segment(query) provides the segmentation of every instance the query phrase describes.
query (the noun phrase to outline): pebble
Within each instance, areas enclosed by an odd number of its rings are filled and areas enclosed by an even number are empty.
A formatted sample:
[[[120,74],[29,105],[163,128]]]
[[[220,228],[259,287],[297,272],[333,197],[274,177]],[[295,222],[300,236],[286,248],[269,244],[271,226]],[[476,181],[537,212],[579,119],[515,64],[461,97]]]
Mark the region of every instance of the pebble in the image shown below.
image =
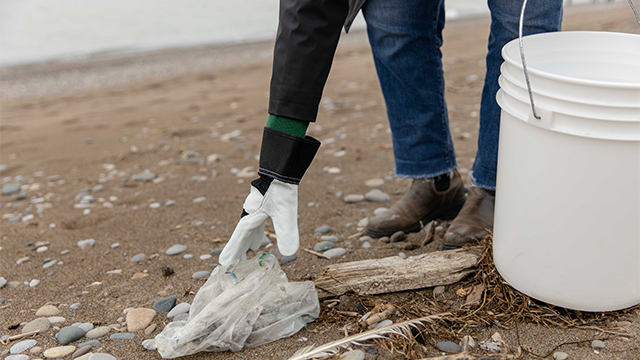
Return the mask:
[[[110,246],[112,249],[117,248],[121,245],[118,243],[114,243]]]
[[[334,258],[339,257],[345,254],[346,254],[346,249],[342,248],[336,248],[325,251],[323,254],[328,257],[330,258]]]
[[[181,303],[177,305],[167,314],[167,318],[171,318],[175,316],[180,314],[189,312],[190,308],[190,304],[186,303]]]
[[[314,231],[314,235],[320,235],[325,234],[330,232],[330,227],[327,225],[323,225],[319,227],[317,227]]]
[[[5,356],[5,360],[29,360],[29,359],[28,355],[20,354],[22,355],[10,355],[6,357]]]
[[[394,243],[404,241],[406,238],[406,234],[402,231],[397,231],[399,232],[395,232],[390,238],[390,243]]]
[[[346,203],[355,203],[363,201],[365,199],[364,195],[358,194],[348,194],[350,195],[346,195],[343,199]]]
[[[9,184],[3,185],[2,190],[2,194],[5,195],[10,195],[16,193],[20,191],[20,184],[14,184],[16,183],[12,184]]]
[[[87,359],[90,360],[117,360],[114,356],[107,354],[101,353],[97,353],[92,355]]]
[[[382,214],[388,210],[387,208],[381,207],[380,208],[376,208],[374,211],[374,215],[377,216],[381,215]]]
[[[167,297],[157,301],[153,304],[153,309],[157,311],[158,312],[168,312],[175,307],[177,299],[175,296],[170,296],[172,297]]]
[[[372,325],[373,328],[380,328],[394,324],[393,323],[393,321],[387,319],[382,321],[381,321]]]
[[[142,346],[147,350],[151,351],[155,351],[156,349],[154,339],[147,339],[142,342]]]
[[[66,345],[81,338],[85,335],[85,331],[79,327],[73,326],[68,326],[61,329],[56,335],[58,342],[63,345]]]
[[[51,267],[57,263],[57,260],[53,259],[55,260],[51,260],[45,263],[42,267],[43,269],[47,269]]]
[[[21,332],[24,333],[33,332],[31,331],[39,330],[40,334],[48,330],[49,329],[51,324],[47,318],[37,318],[24,326]]]
[[[6,299],[1,297],[0,298],[0,304],[1,304],[5,303]]]
[[[333,235],[323,235],[322,237],[321,235],[321,240],[324,241],[330,241],[336,243],[334,242],[339,242],[339,238],[337,236]]]
[[[379,178],[375,178],[373,179],[372,179],[365,181],[365,185],[369,187],[379,187],[383,185],[385,181],[384,180],[384,179]]]
[[[177,203],[173,200],[166,200],[164,204],[165,204],[166,207],[169,207],[174,205]]]
[[[606,346],[604,342],[600,340],[593,340],[591,344],[591,346],[592,348],[597,350],[600,349],[604,349]]]
[[[130,278],[133,280],[135,280],[145,278],[149,276],[149,274],[147,273],[136,273]]]
[[[283,256],[281,259],[281,264],[284,264],[292,262],[298,259],[297,258],[297,257],[294,253],[294,255],[288,256]]]
[[[363,248],[367,248],[367,249],[372,247],[372,245],[367,241],[365,241],[362,245]]]
[[[335,246],[334,242],[330,241],[323,241],[318,243],[314,246],[314,250],[318,252],[322,252],[335,248]]]
[[[338,359],[343,360],[365,360],[365,354],[360,350],[353,350],[351,351],[346,352]]]
[[[433,291],[434,295],[439,295],[444,294],[445,290],[445,287],[443,286],[436,286]]]
[[[405,253],[401,252],[397,255],[401,258],[404,259],[408,258],[407,257],[407,255]]]
[[[77,242],[78,247],[84,250],[85,250],[93,246],[94,246],[96,241],[93,239],[89,239],[85,240],[82,240]]]
[[[136,331],[144,329],[150,325],[156,315],[156,311],[151,309],[142,308],[138,308],[130,311],[126,314],[126,318],[127,326],[128,331]]]
[[[76,310],[82,305],[79,303],[74,303],[69,306],[71,308],[69,309]]]
[[[82,347],[90,345],[91,346],[98,346],[100,342],[97,340],[92,340],[88,341],[78,344],[78,347]]]
[[[568,359],[569,355],[568,354],[564,352],[559,351],[553,353],[553,358],[556,360],[564,360]]]
[[[135,334],[126,332],[122,332],[124,333],[115,333],[110,336],[110,339],[113,340],[127,340],[131,339],[135,337]]]
[[[188,319],[189,315],[190,314],[182,313],[184,314],[179,314],[174,317],[174,321],[186,321]]]
[[[455,343],[448,341],[442,341],[444,342],[439,342],[435,345],[439,350],[447,352],[460,352],[461,349],[459,345]]]
[[[194,199],[193,198],[193,203],[197,203],[202,202],[206,200],[206,197],[198,197]]]
[[[7,280],[3,277],[0,277],[0,288],[2,288],[7,284]]]
[[[26,222],[30,220],[34,219],[34,215],[32,214],[31,214],[24,216],[21,220],[22,222]]]
[[[391,198],[389,195],[378,189],[374,189],[366,193],[364,197],[367,201],[380,203],[381,202],[387,202],[391,200]]]
[[[216,248],[218,249],[214,249],[210,251],[210,255],[214,255],[212,256],[218,255],[222,252],[224,248]]]
[[[357,226],[360,227],[367,227],[369,223],[369,219],[370,218],[366,217],[358,221]]]
[[[144,260],[146,256],[144,253],[140,253],[135,255],[130,259],[130,262],[134,262],[135,263],[140,262]]]
[[[60,255],[65,255],[69,253],[69,250],[64,250],[60,252]]]
[[[37,311],[35,315],[38,317],[46,317],[58,315],[60,311],[56,306],[50,305],[46,305],[37,310]]]
[[[89,331],[85,334],[85,337],[92,339],[102,337],[106,335],[112,330],[108,327],[102,326],[97,328],[96,328]]]
[[[92,323],[82,323],[78,324],[75,324],[71,326],[76,326],[82,329],[85,333],[92,330],[94,327]]]
[[[171,246],[170,248],[166,250],[166,255],[172,256],[175,255],[179,254],[187,250],[187,246],[178,244]]]
[[[77,358],[74,359],[76,360],[89,360],[89,358],[95,353],[90,352],[88,353],[83,355]]]
[[[144,182],[151,181],[157,177],[157,175],[153,173],[148,171],[144,171],[144,172],[134,175],[133,178],[134,179],[138,181],[142,181]]]
[[[212,255],[208,254],[204,254],[199,257],[202,260],[207,260],[212,258]]]
[[[37,341],[35,340],[29,339],[31,340],[27,340],[21,341],[17,343],[10,348],[10,354],[18,354],[23,352],[31,348],[36,345]]]
[[[88,345],[81,347],[72,354],[72,359],[74,359],[83,355],[89,352],[93,347],[94,346]]]
[[[193,257],[193,255],[191,254],[187,254],[183,255],[184,260],[185,259],[189,259]]]
[[[359,241],[363,242],[368,241],[373,239],[369,236],[365,235],[359,238]]]
[[[150,204],[149,203],[149,208],[154,209],[160,208],[161,204],[157,202],[155,202]]]
[[[32,350],[28,351],[32,354],[38,354],[42,352],[43,350],[43,348],[39,346],[37,346],[30,349]]]
[[[199,271],[193,274],[192,275],[192,279],[202,279],[208,277],[210,274],[210,272],[206,271]]]
[[[147,327],[144,331],[145,335],[149,336],[150,335],[151,335],[156,328],[157,326],[157,324],[151,324],[151,325]]]
[[[75,346],[69,345],[71,346],[64,346],[51,348],[45,351],[43,355],[47,358],[60,358],[68,355],[72,353],[76,350]]]

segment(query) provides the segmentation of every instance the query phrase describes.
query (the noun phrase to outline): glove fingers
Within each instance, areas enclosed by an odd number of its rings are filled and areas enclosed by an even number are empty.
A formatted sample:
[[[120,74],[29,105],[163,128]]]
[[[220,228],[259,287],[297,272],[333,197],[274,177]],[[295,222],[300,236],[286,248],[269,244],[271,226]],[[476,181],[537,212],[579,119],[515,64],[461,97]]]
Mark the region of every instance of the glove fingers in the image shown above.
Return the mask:
[[[299,234],[297,220],[297,201],[292,204],[287,204],[287,206],[281,206],[278,208],[278,212],[272,215],[272,219],[277,239],[277,243],[280,253],[285,256],[289,256],[295,254],[299,247]]]
[[[231,237],[219,257],[220,264],[226,266],[231,264],[245,254],[246,252],[252,244],[253,240],[251,236],[258,227],[264,229],[264,223],[268,218],[267,214],[260,212],[244,216],[238,223]]]
[[[250,237],[250,249],[255,251],[259,249],[261,244],[262,244],[263,239],[267,236],[264,234],[264,229],[265,225],[263,222],[261,225],[257,227]]]

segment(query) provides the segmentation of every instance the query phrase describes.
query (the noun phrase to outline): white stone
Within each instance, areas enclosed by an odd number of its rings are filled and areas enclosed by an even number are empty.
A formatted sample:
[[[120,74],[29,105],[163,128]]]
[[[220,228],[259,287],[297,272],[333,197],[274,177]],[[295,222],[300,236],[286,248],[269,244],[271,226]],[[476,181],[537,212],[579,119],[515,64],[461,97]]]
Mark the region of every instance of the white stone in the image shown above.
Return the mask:
[[[13,345],[10,349],[10,354],[19,354],[31,348],[36,345],[37,341],[35,340],[30,339],[28,340],[21,341]]]
[[[168,319],[176,316],[177,315],[189,312],[190,308],[190,304],[186,303],[181,303],[177,305],[167,314]]]

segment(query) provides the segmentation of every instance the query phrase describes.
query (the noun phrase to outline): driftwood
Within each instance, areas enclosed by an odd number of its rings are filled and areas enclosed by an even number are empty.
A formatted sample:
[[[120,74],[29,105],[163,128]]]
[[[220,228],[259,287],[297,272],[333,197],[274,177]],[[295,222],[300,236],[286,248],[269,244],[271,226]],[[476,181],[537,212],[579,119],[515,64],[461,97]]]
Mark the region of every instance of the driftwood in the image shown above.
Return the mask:
[[[366,260],[330,265],[324,268],[322,274],[315,282],[319,298],[323,298],[340,295],[349,291],[362,295],[370,295],[388,293],[451,284],[460,280],[473,271],[480,257],[481,247],[476,247],[462,249],[433,252],[403,259],[397,256],[380,259]]]
[[[515,360],[520,358],[520,354],[498,354],[476,355],[462,353],[457,354],[441,356],[438,357],[424,358],[420,360]]]
[[[35,330],[33,331],[17,335],[12,336],[5,339],[0,339],[0,343],[5,344],[5,345],[12,341],[12,340],[16,340],[35,335],[35,334],[39,333],[40,330]]]

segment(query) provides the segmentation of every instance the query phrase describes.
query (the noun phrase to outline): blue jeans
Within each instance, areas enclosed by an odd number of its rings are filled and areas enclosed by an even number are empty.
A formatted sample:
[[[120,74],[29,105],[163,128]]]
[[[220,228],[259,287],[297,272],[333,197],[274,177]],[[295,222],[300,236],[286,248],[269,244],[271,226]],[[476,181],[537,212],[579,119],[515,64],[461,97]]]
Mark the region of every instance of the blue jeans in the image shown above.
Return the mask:
[[[384,96],[391,128],[396,168],[396,176],[404,178],[427,178],[447,173],[458,167],[449,127],[447,110],[444,94],[445,90],[440,48],[445,19],[444,0],[409,0],[405,1],[369,0],[364,4],[363,10],[376,68]],[[501,49],[508,42],[518,37],[519,20],[522,0],[488,0],[492,20],[486,62],[487,71],[481,101],[478,150],[471,174],[473,185],[490,190],[495,190],[500,113],[495,97],[499,88],[498,79],[502,62]],[[524,35],[560,30],[562,17],[562,0],[529,0],[524,23]]]

